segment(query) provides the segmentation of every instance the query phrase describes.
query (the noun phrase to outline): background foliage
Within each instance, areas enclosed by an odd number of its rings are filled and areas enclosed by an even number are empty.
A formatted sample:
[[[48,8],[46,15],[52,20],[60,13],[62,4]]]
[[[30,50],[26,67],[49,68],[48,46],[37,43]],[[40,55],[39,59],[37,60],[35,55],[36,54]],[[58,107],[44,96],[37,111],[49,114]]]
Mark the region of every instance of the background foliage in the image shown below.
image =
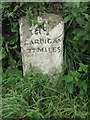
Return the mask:
[[[90,23],[90,2],[84,3],[79,2],[65,3],[20,3],[2,3],[2,40],[2,57],[0,57],[3,63],[3,81],[2,85],[3,89],[3,110],[2,108],[3,115],[3,119],[8,120],[24,120],[38,118],[61,118],[65,117],[76,118],[84,118],[88,120],[89,113],[88,108],[89,102],[88,95],[89,86],[88,88],[90,73],[90,36],[90,27],[89,29]],[[44,75],[39,71],[35,68],[30,67],[29,75],[22,77],[22,69],[21,52],[20,47],[19,24],[19,18],[26,15],[29,23],[33,21],[36,22],[36,16],[43,12],[55,13],[61,15],[61,13],[65,23],[65,27],[64,50],[64,54],[63,77],[60,73],[58,76],[54,76]],[[53,85],[53,81],[57,81],[57,84]]]

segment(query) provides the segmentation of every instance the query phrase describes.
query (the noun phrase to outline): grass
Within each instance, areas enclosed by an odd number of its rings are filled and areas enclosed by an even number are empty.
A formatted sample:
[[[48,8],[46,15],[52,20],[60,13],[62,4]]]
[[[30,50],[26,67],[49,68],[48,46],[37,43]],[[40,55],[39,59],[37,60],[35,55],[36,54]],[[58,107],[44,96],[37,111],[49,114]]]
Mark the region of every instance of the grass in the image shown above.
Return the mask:
[[[88,65],[89,67],[90,61],[90,54],[89,43],[90,30],[88,26],[89,26],[90,20],[90,8],[90,3],[76,2],[72,2],[68,3],[66,2],[61,4],[55,3],[41,3],[37,4],[21,3],[19,6],[19,3],[12,4],[3,3],[2,7],[3,11],[3,25],[7,26],[8,30],[6,29],[3,30],[3,66],[4,71],[3,76],[2,88],[3,106],[2,110],[0,110],[3,114],[2,119],[5,120],[30,120],[34,119],[34,120],[42,118],[43,119],[48,118],[46,119],[50,119],[57,118],[55,119],[61,118],[65,120],[65,118],[73,119],[76,118],[82,119],[89,120],[88,115],[89,114],[88,109],[89,102],[87,91],[87,83],[89,72]],[[21,58],[18,54],[20,53],[20,47],[18,44],[19,42],[17,38],[19,33],[18,26],[18,21],[19,13],[22,17],[26,11],[26,16],[29,17],[30,23],[32,19],[33,20],[35,21],[36,17],[35,16],[39,13],[44,11],[52,13],[54,10],[57,15],[57,10],[60,15],[62,12],[62,16],[64,19],[65,25],[64,48],[64,61],[63,65],[64,71],[63,77],[61,74],[56,75],[45,75],[35,68],[30,67],[29,71],[25,77],[22,77],[22,71],[18,70],[19,69],[9,67],[9,66],[16,67],[21,66]],[[20,12],[19,10],[20,7]]]
[[[82,99],[77,96],[72,97],[62,85],[63,77],[62,78],[59,74],[57,77],[48,75],[47,74],[45,75],[35,68],[32,68],[31,66],[29,73],[24,77],[22,77],[22,72],[17,69],[13,68],[8,69],[4,75],[3,76],[3,81],[2,85],[3,89],[3,107],[2,111],[3,115],[3,120],[27,120],[45,118],[51,119],[54,118],[86,118],[88,114],[88,107],[87,109],[88,100],[87,95]],[[57,80],[57,82],[54,86],[53,81]]]

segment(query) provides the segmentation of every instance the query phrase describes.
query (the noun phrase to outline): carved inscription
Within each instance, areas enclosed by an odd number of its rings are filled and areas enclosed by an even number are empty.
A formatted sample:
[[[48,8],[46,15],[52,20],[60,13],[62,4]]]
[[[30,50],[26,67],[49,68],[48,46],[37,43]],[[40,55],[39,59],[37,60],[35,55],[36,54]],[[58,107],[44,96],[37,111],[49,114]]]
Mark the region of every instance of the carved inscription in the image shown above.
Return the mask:
[[[60,38],[56,39],[57,40],[53,40],[48,36],[41,36],[43,35],[40,36],[36,35],[38,36],[33,35],[32,37],[26,40],[24,44],[27,48],[27,53],[31,53],[42,52],[42,53],[47,52],[53,53],[54,52],[59,52],[57,53],[61,52],[61,48],[59,44],[57,44],[61,42]]]

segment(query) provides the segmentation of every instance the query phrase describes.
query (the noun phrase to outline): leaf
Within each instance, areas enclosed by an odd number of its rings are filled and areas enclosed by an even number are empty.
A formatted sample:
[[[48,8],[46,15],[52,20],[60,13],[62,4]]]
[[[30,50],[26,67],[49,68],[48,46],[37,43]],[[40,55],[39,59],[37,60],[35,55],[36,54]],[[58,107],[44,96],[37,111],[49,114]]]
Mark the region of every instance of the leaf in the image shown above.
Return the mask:
[[[79,80],[77,76],[73,78],[76,80],[74,81],[78,82]]]
[[[17,11],[19,7],[19,5],[16,5],[13,12]]]
[[[84,17],[80,16],[76,18],[76,21],[80,26],[85,25],[86,21],[85,21]]]
[[[5,9],[9,7],[9,4],[7,3],[3,3],[3,1],[1,5],[0,3],[0,8]]]
[[[33,115],[33,111],[31,109],[31,111],[26,113],[27,117],[32,117]]]
[[[67,85],[67,89],[69,92],[70,93],[74,92],[73,91],[73,85],[74,84],[70,83],[68,84]]]
[[[64,4],[66,7],[73,8],[74,4],[74,3],[69,0],[69,2],[65,2],[65,4]]]
[[[73,77],[70,75],[68,75],[64,77],[65,82],[67,82],[68,83],[73,81]]]
[[[82,80],[84,81],[80,81],[79,84],[81,90],[84,90],[84,92],[87,92],[87,88],[88,88],[86,80]]]
[[[84,82],[83,87],[84,91],[87,92],[87,84],[85,83]]]
[[[80,6],[80,0],[77,0],[79,1],[74,3],[77,8],[81,7]]]
[[[70,69],[69,73],[73,78],[76,77],[78,78],[79,76],[79,72],[74,70],[72,72]]]
[[[88,21],[89,15],[85,13],[82,13],[85,17]]]
[[[70,15],[69,15],[64,18],[64,22],[67,23],[70,19],[71,21],[72,16]]]
[[[80,88],[80,98],[82,99],[85,94],[85,92],[83,88]]]
[[[80,65],[79,69],[80,73],[82,71],[87,72],[88,65],[84,65],[83,63],[78,64]]]
[[[17,48],[17,45],[16,45],[12,48],[15,49]]]
[[[88,8],[88,7],[84,5],[85,6],[81,6],[79,9],[79,12],[82,13],[86,13],[86,12]]]
[[[42,114],[37,110],[34,110],[32,109],[26,113],[27,116],[31,118],[38,118],[42,117],[43,118]]]
[[[82,29],[78,28],[75,28],[72,33],[75,34],[76,34]]]
[[[76,9],[72,9],[71,12],[73,15],[74,16],[76,17],[78,15],[78,11]]]

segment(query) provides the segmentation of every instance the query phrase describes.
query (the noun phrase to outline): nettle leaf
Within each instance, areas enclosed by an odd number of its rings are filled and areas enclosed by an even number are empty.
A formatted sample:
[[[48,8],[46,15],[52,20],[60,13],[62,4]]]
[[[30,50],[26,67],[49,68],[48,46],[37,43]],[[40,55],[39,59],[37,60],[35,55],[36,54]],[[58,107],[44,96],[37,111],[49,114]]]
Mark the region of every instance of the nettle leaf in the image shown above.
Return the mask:
[[[79,1],[74,3],[77,8],[81,7],[80,6],[80,0],[77,0]]]
[[[71,20],[72,16],[73,15],[69,15],[64,18],[64,22],[66,23]]]
[[[72,83],[68,83],[67,85],[67,89],[69,92],[70,93],[74,92],[73,91],[73,87],[74,87]]]
[[[76,34],[82,29],[78,28],[75,28],[72,33],[75,34]]]
[[[82,13],[85,17],[88,21],[89,15],[85,13]]]
[[[90,40],[89,37],[90,39],[90,34],[88,34],[86,33],[83,37],[82,39],[85,40]]]
[[[80,26],[85,25],[86,22],[83,16],[80,16],[76,18],[76,21]]]
[[[79,80],[80,79],[76,76],[75,78],[74,76],[75,81],[78,82]]]
[[[70,75],[68,75],[64,77],[65,82],[67,82],[68,83],[73,81],[73,77]]]
[[[79,12],[82,13],[86,12],[88,8],[87,6],[83,5],[79,8]]]
[[[78,15],[78,11],[76,9],[72,9],[71,12],[73,15],[74,16],[76,17]]]
[[[87,72],[88,65],[84,65],[83,63],[78,64],[80,65],[79,69],[80,73],[82,71]]]
[[[79,36],[83,36],[85,34],[85,30],[83,29],[81,30],[79,30],[77,34]]]
[[[82,40],[80,38],[84,36],[85,34],[85,30],[81,29],[83,30],[79,30],[79,28],[74,38],[74,40]],[[74,34],[76,32],[75,30]]]
[[[73,77],[77,77],[78,78],[80,74],[78,73],[80,72],[73,70],[75,71],[71,71],[70,69],[69,74]]]

